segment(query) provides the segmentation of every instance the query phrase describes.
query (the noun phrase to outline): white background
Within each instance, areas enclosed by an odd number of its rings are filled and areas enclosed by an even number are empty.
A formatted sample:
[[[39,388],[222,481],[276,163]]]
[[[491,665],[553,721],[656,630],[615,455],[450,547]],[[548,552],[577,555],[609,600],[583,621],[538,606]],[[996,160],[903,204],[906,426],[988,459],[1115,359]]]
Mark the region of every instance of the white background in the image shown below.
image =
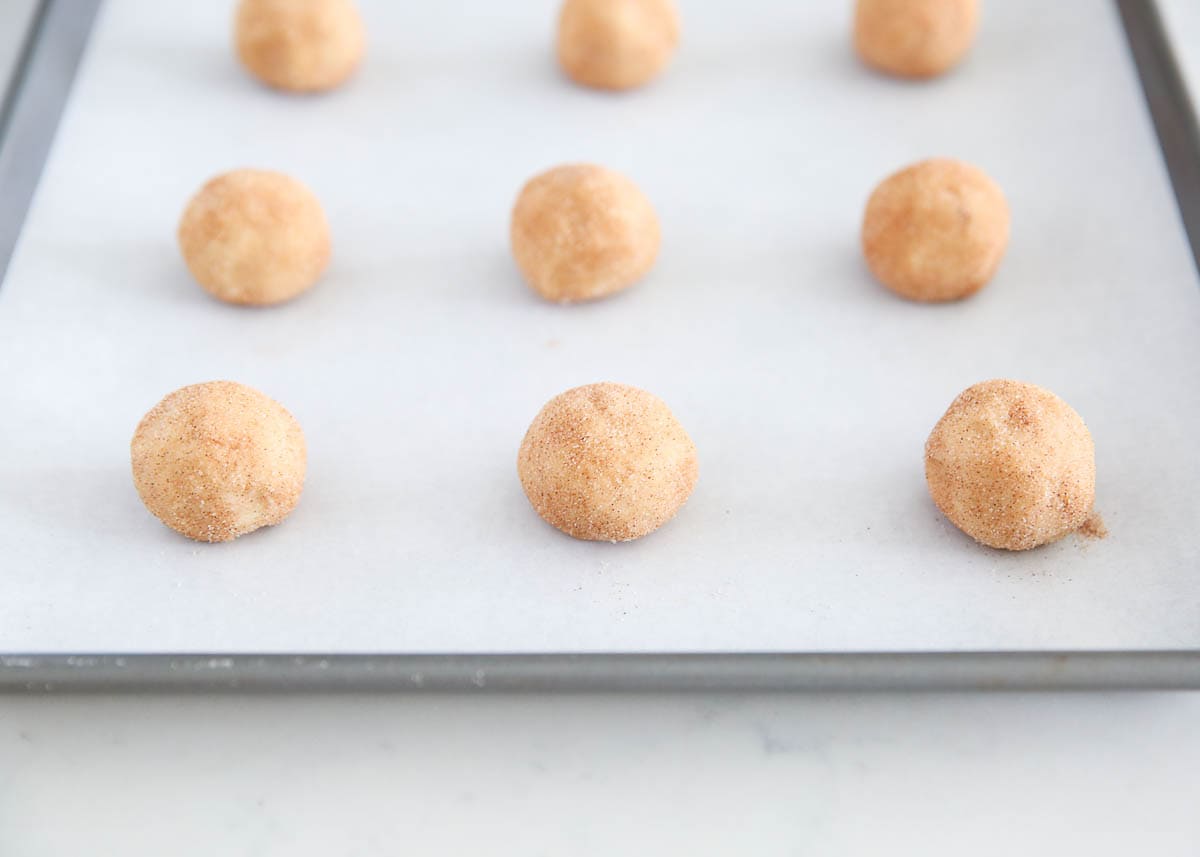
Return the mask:
[[[125,855],[329,855],[419,853],[608,854],[982,854],[1195,855],[1199,849],[1200,698],[1193,694],[1022,696],[427,698],[221,699],[6,698],[0,701],[0,853],[7,857],[117,853]],[[1200,23],[1185,0],[1168,4],[1192,67],[1200,67]]]

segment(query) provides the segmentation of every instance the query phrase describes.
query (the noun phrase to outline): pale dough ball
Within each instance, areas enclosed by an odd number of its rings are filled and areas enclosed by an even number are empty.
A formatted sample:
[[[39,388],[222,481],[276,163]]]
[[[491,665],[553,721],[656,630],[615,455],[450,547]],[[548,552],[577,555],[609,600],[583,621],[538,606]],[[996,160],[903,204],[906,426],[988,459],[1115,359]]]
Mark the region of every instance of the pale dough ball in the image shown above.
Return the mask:
[[[262,527],[278,524],[294,509],[300,498],[306,470],[306,442],[298,422],[283,407],[259,391],[235,382],[219,381],[186,386],[170,394],[146,414],[138,426],[130,444],[134,484],[147,509],[169,527],[197,541],[224,542]]]
[[[235,43],[238,56],[245,67],[264,83],[277,89],[300,92],[322,91],[337,87],[354,73],[364,53],[364,28],[355,4],[349,0],[240,0],[235,17]]]
[[[676,514],[694,489],[698,473],[696,448],[684,429],[661,399],[641,389],[614,383],[597,383],[568,390],[549,401],[531,424],[518,454],[518,475],[528,498],[542,519],[575,538],[587,540],[629,541],[654,531]]]
[[[978,5],[976,0],[857,0],[854,21],[854,41],[856,50],[863,61],[874,68],[896,76],[911,78],[928,78],[942,74],[958,63],[967,53],[974,39],[978,21]]]
[[[679,42],[679,20],[674,3],[669,0],[565,0],[561,9],[558,26],[557,51],[560,64],[568,76],[581,85],[610,90],[622,90],[641,86],[659,74],[669,62]]]
[[[878,185],[868,200],[861,229],[862,248],[867,264],[876,278],[891,290],[911,300],[929,302],[949,301],[967,297],[982,288],[996,272],[1008,243],[1010,228],[1009,209],[1001,188],[982,171],[966,163],[949,159],[925,160],[893,174]]]
[[[302,183],[282,173],[244,169],[222,175],[207,182],[187,205],[178,229],[178,239],[184,260],[195,279],[206,291],[223,301],[236,304],[265,305],[286,301],[309,289],[326,269],[331,255],[331,242],[328,225],[319,200]]]
[[[984,545],[1011,550],[1024,550],[1057,540],[1085,524],[1092,512],[1095,490],[1095,458],[1092,437],[1080,416],[1057,396],[1040,386],[1009,380],[993,380],[974,385],[960,394],[935,426],[924,448],[928,488],[936,506],[960,529]]]
[[[514,260],[528,284],[541,296],[552,301],[568,302],[595,299],[623,290],[640,280],[653,267],[660,245],[660,225],[651,203],[631,180],[609,169],[592,165],[572,165],[556,167],[531,179],[523,188],[512,211],[510,237]]]

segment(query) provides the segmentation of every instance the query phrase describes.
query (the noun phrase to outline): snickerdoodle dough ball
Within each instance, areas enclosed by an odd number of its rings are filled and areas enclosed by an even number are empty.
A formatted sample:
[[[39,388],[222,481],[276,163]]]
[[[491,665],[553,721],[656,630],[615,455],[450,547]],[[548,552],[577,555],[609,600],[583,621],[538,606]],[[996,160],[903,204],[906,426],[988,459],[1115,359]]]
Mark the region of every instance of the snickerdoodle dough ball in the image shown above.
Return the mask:
[[[694,489],[698,473],[696,449],[687,433],[661,399],[642,389],[615,383],[598,383],[571,389],[551,399],[533,421],[518,454],[518,475],[530,503],[544,520],[571,536],[583,540],[631,541],[654,531],[676,514]]]
[[[331,252],[330,232],[321,204],[310,190],[293,178],[277,172],[243,169],[224,174],[207,182],[188,203],[178,228],[178,240],[186,265],[199,284],[212,295],[230,304],[271,305],[292,299],[314,285],[329,263]]]
[[[982,288],[995,274],[1008,244],[1010,228],[1009,206],[999,186],[978,168],[956,160],[940,158],[921,161],[890,176],[878,185],[868,200],[861,228],[862,249],[869,269],[880,282],[899,295],[915,301],[940,302],[965,298]]]
[[[679,19],[673,0],[565,0],[561,9],[558,26],[557,53],[560,64],[568,76],[579,84],[600,89],[623,90],[641,86],[657,76],[669,62],[679,42]]]
[[[581,164],[556,167],[534,177],[522,188],[511,215],[510,239],[514,259],[525,280],[541,296],[551,301],[568,302],[598,299],[629,287],[644,277],[655,263],[660,244],[660,225],[651,203],[631,180],[614,171],[596,165]]]
[[[142,418],[130,443],[134,485],[147,508],[167,526],[197,541],[226,542],[259,528],[280,523],[299,503],[307,465],[304,434],[294,417],[278,403],[255,389],[234,382],[217,381],[186,386],[168,395]]]
[[[928,78],[942,74],[958,63],[967,53],[974,39],[978,21],[978,3],[974,0],[857,0],[854,21],[854,42],[857,53],[865,63],[888,74],[908,78]]]
[[[236,52],[243,65],[262,82],[277,89],[298,92],[314,92],[335,88],[351,76],[358,66],[364,53],[364,28],[356,6],[351,0],[240,0],[235,16],[234,33]]]
[[[1095,486],[1095,462],[1093,440],[1081,417],[1054,393],[1034,385],[1011,380],[991,380],[972,386],[959,395],[933,429],[924,449],[928,488],[936,505],[954,525],[984,545],[1011,550],[1025,550],[1056,541],[1085,524],[1093,509]]]

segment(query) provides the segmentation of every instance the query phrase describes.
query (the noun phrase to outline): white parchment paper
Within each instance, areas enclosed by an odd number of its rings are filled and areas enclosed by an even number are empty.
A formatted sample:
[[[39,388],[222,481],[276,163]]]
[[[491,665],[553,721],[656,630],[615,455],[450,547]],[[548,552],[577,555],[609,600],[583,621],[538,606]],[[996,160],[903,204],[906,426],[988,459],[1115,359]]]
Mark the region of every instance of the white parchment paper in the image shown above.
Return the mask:
[[[550,50],[555,2],[364,3],[370,57],[352,86],[322,98],[285,97],[254,85],[232,60],[227,3],[107,2],[0,300],[0,650],[347,650],[428,651],[1093,648],[1200,646],[1200,454],[1200,292],[1155,138],[1113,8],[1093,0],[989,2],[976,50],[956,74],[927,84],[897,83],[861,69],[849,50],[849,3],[683,2],[684,42],[671,71],[652,88],[618,97],[575,88],[558,75]],[[1098,504],[1112,535],[1013,555],[980,548],[940,517],[923,485],[923,440],[952,398],[968,384],[1003,375],[1051,387],[1083,414],[1097,442]],[[249,383],[281,401],[304,425],[311,457],[304,501],[286,524],[224,545],[197,545],[169,531],[142,508],[129,477],[128,443],[138,419],[164,394],[184,384],[221,377]],[[516,447],[537,409],[561,389],[601,379],[639,384],[667,400],[700,449],[701,483],[680,516],[653,536],[624,546],[575,542],[541,523],[515,478]],[[911,161],[940,153],[980,164],[1004,186],[1013,210],[1013,242],[996,281],[967,303],[932,307],[904,303],[870,281],[856,245],[862,205],[877,179]],[[508,210],[522,182],[539,169],[576,159],[601,162],[633,176],[657,205],[665,235],[660,262],[646,283],[608,302],[567,308],[540,303],[519,280],[507,252]],[[215,303],[190,281],[173,240],[184,201],[209,176],[240,165],[282,169],[306,181],[324,201],[335,235],[335,260],[325,281],[293,304],[256,312]]]

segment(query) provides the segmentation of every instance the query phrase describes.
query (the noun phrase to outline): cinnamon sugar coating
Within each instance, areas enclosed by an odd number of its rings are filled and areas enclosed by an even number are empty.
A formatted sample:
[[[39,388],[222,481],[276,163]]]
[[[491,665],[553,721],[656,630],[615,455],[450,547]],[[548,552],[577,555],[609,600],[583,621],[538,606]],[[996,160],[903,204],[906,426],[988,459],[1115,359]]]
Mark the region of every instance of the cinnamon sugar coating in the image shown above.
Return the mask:
[[[145,415],[137,427],[131,443],[132,472],[136,490],[149,511],[169,527],[195,540],[207,542],[228,541],[262,527],[278,524],[296,507],[302,491],[306,467],[306,448],[303,433],[295,418],[272,398],[244,385],[225,380],[186,386],[168,395]]]
[[[339,86],[355,72],[364,54],[365,38],[363,24],[355,4],[349,0],[241,0],[236,11],[234,25],[235,50],[240,61],[259,80],[269,86],[286,91],[311,92],[328,90]]]
[[[631,180],[614,171],[595,165],[580,164],[556,167],[534,177],[522,188],[511,215],[510,238],[514,259],[526,282],[541,296],[551,301],[574,302],[600,298],[630,287],[646,275],[655,262],[660,244],[660,230],[657,217],[648,199]]]
[[[940,302],[960,299],[975,293],[994,276],[1008,244],[1010,225],[1009,209],[1001,188],[977,167],[951,159],[939,158],[922,161],[893,174],[878,185],[868,200],[861,229],[862,250],[870,271],[884,285],[903,297],[922,302]]]
[[[599,383],[573,388],[551,399],[533,420],[518,453],[518,475],[530,503],[544,520],[575,538],[587,540],[628,541],[649,534],[671,519],[688,499],[699,476],[695,445],[663,401],[643,390],[617,383]]]
[[[968,52],[974,40],[978,23],[978,3],[974,0],[857,0],[854,19],[854,45],[859,56],[867,64],[885,73],[906,78],[928,78],[942,74],[960,62]]]
[[[679,18],[673,0],[565,0],[560,11],[557,39],[557,57],[564,72],[577,83],[594,88],[613,90],[625,90],[643,85],[661,73],[673,56],[679,40]]]
[[[331,254],[331,236],[320,202],[305,185],[285,174],[263,170],[241,169],[220,175],[206,183],[188,203],[178,228],[178,240],[183,258],[196,281],[213,296],[228,303],[250,305],[271,305],[292,299],[314,285],[328,265]]]
[[[972,386],[959,395],[933,429],[924,449],[927,486],[936,505],[957,527],[984,545],[1010,550],[1024,550],[1058,540],[1083,526],[1092,514],[1095,490],[1095,461],[1093,441],[1084,422],[1073,409],[1053,393],[1035,385],[1009,380],[991,380]]]

